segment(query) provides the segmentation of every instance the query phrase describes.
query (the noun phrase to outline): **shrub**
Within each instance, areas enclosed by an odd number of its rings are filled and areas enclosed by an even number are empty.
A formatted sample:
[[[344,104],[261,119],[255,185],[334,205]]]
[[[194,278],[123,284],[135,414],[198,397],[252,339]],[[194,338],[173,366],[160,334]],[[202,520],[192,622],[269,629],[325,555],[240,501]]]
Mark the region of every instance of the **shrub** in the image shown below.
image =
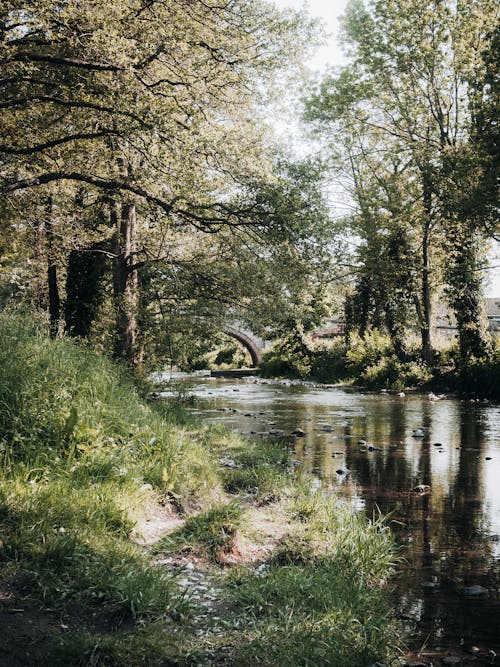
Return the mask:
[[[372,330],[361,337],[357,334],[352,336],[349,347],[346,353],[346,364],[347,368],[352,375],[356,377],[360,377],[368,367],[377,364],[382,358],[391,354],[392,348],[388,337],[382,334],[377,330]]]
[[[459,367],[459,373],[458,382],[460,390],[470,394],[475,394],[492,398],[500,398],[500,340],[496,340],[492,354],[488,357],[470,359],[466,365]]]
[[[313,379],[319,382],[328,383],[332,383],[347,379],[349,376],[346,363],[346,349],[344,341],[336,341],[329,346],[322,349],[315,350],[313,354],[310,374]]]
[[[309,376],[311,369],[312,352],[305,343],[302,336],[299,332],[295,331],[288,336],[277,343],[272,351],[264,355],[263,361],[260,367],[262,377],[281,377],[298,378],[303,379]]]
[[[401,362],[393,355],[381,359],[376,363],[367,367],[361,375],[360,378],[364,385],[370,388],[377,388],[400,389],[410,386],[419,386],[426,383],[431,380],[432,375],[428,368],[421,362]]]

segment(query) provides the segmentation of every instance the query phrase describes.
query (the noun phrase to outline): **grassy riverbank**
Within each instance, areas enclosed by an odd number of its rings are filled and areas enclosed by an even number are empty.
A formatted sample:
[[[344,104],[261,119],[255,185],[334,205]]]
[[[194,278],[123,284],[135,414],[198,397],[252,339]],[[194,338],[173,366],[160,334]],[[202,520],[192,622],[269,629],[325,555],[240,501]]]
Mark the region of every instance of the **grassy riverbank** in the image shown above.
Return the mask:
[[[193,423],[177,406],[145,401],[120,369],[83,346],[64,339],[51,340],[42,328],[19,316],[4,314],[0,319],[0,528],[2,572],[0,577],[1,665],[135,665],[328,665],[360,667],[394,660],[395,625],[388,610],[387,587],[395,554],[387,525],[353,514],[343,502],[311,489],[307,479],[299,479],[285,444],[256,444],[220,429]]]

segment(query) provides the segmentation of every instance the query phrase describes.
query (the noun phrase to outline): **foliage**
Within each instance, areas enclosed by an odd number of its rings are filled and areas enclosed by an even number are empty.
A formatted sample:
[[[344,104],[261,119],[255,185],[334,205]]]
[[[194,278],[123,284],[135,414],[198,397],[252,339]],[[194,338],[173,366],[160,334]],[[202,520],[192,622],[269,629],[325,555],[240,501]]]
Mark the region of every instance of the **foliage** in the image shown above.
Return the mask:
[[[343,21],[344,39],[349,62],[340,72],[328,74],[311,88],[305,114],[325,146],[333,177],[356,207],[346,221],[359,240],[355,254],[356,284],[346,308],[348,326],[363,335],[370,327],[386,328],[399,361],[405,361],[404,334],[410,322],[417,322],[422,341],[421,354],[426,363],[433,364],[432,322],[433,295],[446,292],[456,316],[463,357],[483,354],[487,348],[481,311],[481,267],[494,226],[491,216],[496,188],[488,175],[499,151],[486,148],[478,127],[483,120],[486,132],[496,133],[489,119],[496,100],[490,60],[495,52],[497,9],[490,0],[461,3],[435,1],[423,6],[416,0],[397,0],[387,3],[371,0],[349,2]]]
[[[311,371],[311,378],[322,383],[333,383],[348,379],[349,375],[346,363],[346,345],[343,340],[339,340],[330,344],[315,348],[312,360]]]
[[[280,153],[262,116],[263,102],[276,92],[279,76],[314,40],[315,29],[304,13],[277,10],[271,3],[240,0],[222,5],[200,1],[172,3],[125,0],[56,4],[41,0],[22,10],[17,1],[9,0],[0,12],[1,88],[3,103],[0,167],[2,178],[2,213],[11,262],[23,267],[22,283],[38,307],[50,309],[54,334],[59,329],[63,304],[66,332],[94,340],[136,369],[146,354],[152,364],[167,357],[174,363],[182,357],[183,335],[203,337],[219,328],[230,307],[240,306],[240,320],[252,311],[251,301],[265,303],[279,266],[281,282],[294,281],[306,265],[306,250],[324,231],[324,207],[311,169],[287,161]],[[47,295],[47,262],[50,266],[51,289]],[[16,289],[12,275],[5,292]],[[65,291],[59,283],[61,276],[67,278]],[[31,273],[33,289],[26,288]]]
[[[287,337],[282,339],[274,345],[273,350],[265,354],[260,369],[261,375],[265,377],[282,376],[280,377],[299,378],[304,379],[309,375],[311,368],[311,352],[304,338],[304,334],[299,330],[292,330]]]
[[[479,358],[469,358],[466,363],[460,364],[458,368],[458,386],[460,390],[469,395],[473,395],[493,398],[498,399],[500,395],[499,379],[500,375],[500,345],[497,339],[494,351],[490,355]]]
[[[420,387],[428,384],[433,378],[431,371],[420,359],[418,353],[410,353],[409,344],[405,360],[399,360],[389,338],[375,329],[361,337],[357,334],[350,335],[349,343],[340,339],[330,344],[315,348],[310,352],[310,367],[305,377],[322,383],[349,382],[372,389],[380,388],[399,389],[406,387]],[[266,373],[274,372],[278,375],[287,375],[294,366],[287,360],[282,360],[277,350],[272,357],[272,364],[268,361],[265,366]]]
[[[246,441],[218,426],[204,428],[179,417],[179,410],[143,401],[122,371],[81,344],[63,338],[51,339],[46,328],[17,313],[3,313],[0,319],[0,355],[2,374],[2,400],[7,408],[1,422],[2,447],[0,501],[1,561],[10,564],[11,583],[65,618],[78,611],[77,633],[69,628],[48,649],[47,664],[116,666],[215,663],[222,654],[210,642],[225,642],[231,664],[254,664],[259,649],[264,664],[302,664],[309,655],[322,664],[338,652],[340,666],[353,664],[344,649],[348,641],[359,665],[369,657],[390,657],[390,623],[382,587],[391,570],[392,544],[381,522],[367,523],[344,503],[305,491],[293,480],[289,449],[283,444]],[[259,507],[278,515],[298,532],[283,542],[265,565],[266,574],[242,570],[222,586],[230,588],[230,601],[224,600],[224,636],[201,636],[192,600],[179,586],[168,566],[161,566],[130,539],[136,522],[151,503],[193,508],[183,527],[158,544],[156,552],[193,550],[212,559],[234,548],[238,532],[250,534],[249,520]],[[215,466],[215,456],[232,457],[231,466]],[[324,586],[329,592],[322,603],[318,594]],[[222,488],[230,490],[234,497],[223,497]]]
[[[375,329],[363,337],[354,335],[346,352],[346,364],[348,368],[355,376],[359,376],[366,368],[378,362],[384,357],[390,354],[391,347],[388,338]]]
[[[379,388],[402,389],[408,387],[418,387],[428,384],[432,378],[432,374],[422,361],[400,362],[396,356],[392,355],[379,360],[379,361],[366,367],[360,376],[360,383],[369,388]]]
[[[190,494],[200,491],[199,484],[207,488],[216,481],[213,463],[201,454],[201,446],[181,430],[172,429],[171,421],[179,415],[153,403],[145,404],[124,372],[86,347],[65,339],[49,340],[42,326],[22,315],[5,312],[0,317],[0,331],[1,399],[4,406],[0,416],[1,454],[5,465],[20,461],[28,470],[59,458],[75,468],[72,474],[90,479],[99,474],[142,480],[152,484],[162,493],[174,493],[187,500]]]

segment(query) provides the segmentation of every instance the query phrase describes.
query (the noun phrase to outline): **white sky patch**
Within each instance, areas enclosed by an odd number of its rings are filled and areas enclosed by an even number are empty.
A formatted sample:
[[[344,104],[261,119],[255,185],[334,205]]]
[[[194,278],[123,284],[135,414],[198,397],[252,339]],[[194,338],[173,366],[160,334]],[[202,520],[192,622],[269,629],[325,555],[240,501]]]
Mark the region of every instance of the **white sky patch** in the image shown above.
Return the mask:
[[[339,27],[338,17],[344,13],[347,4],[347,0],[310,0],[306,2],[302,0],[274,0],[274,4],[281,9],[290,8],[298,10],[305,9],[313,17],[321,19],[324,25],[327,36],[326,44],[318,49],[317,54],[306,64],[312,69],[322,71],[327,67],[341,65],[343,61],[343,54],[338,41]]]

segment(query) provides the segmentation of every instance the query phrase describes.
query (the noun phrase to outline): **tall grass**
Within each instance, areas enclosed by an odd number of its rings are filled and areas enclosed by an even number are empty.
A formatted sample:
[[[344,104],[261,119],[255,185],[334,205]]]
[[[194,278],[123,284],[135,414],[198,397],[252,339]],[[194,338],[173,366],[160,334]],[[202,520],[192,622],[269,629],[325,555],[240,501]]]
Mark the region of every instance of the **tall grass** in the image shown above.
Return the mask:
[[[214,460],[201,443],[197,433],[176,425],[168,410],[144,402],[123,371],[85,346],[66,339],[51,340],[42,326],[18,313],[3,313],[0,317],[0,528],[3,545],[0,560],[11,565],[18,585],[49,606],[63,611],[68,604],[91,605],[132,619],[181,618],[190,612],[190,605],[172,577],[154,566],[146,554],[128,539],[152,489],[167,502],[175,497],[177,505],[201,498],[219,484]]]
[[[231,598],[237,613],[245,616],[251,640],[239,649],[234,664],[293,665],[360,667],[372,665],[379,660],[392,664],[394,659],[395,627],[388,614],[388,602],[384,588],[395,558],[388,526],[380,518],[369,523],[361,514],[354,514],[347,505],[322,494],[313,494],[301,489],[289,504],[290,519],[304,521],[305,529],[300,539],[287,539],[263,568],[251,573],[243,568],[232,577]]]
[[[228,649],[221,664],[250,665],[337,665],[341,667],[361,667],[381,658],[389,662],[392,627],[384,597],[384,578],[390,574],[393,554],[387,527],[379,521],[367,523],[342,503],[300,488],[293,476],[289,450],[283,444],[248,442],[218,426],[207,428],[191,423],[180,411],[143,400],[124,372],[80,343],[64,339],[51,340],[42,326],[18,313],[0,314],[0,537],[0,564],[8,563],[14,586],[62,614],[77,607],[88,622],[60,639],[45,664],[59,665],[114,665],[217,664],[217,648],[197,632],[193,605],[168,570],[155,566],[149,554],[130,540],[131,533],[147,502],[172,503],[188,515],[184,527],[157,545],[156,552],[197,553],[215,568],[220,555],[232,550],[250,515],[263,507],[289,522],[290,533],[264,563],[264,571],[248,566],[229,576],[228,599],[224,601],[226,636],[215,640]],[[112,630],[94,630],[91,620],[95,611],[119,620]],[[126,618],[131,628],[127,636],[119,624]]]
[[[215,467],[196,438],[181,428],[172,428],[178,414],[171,416],[167,409],[146,404],[141,398],[129,378],[114,364],[83,346],[67,339],[51,340],[42,327],[18,314],[5,313],[0,316],[0,451],[2,464],[22,464],[32,471],[32,478],[48,462],[62,461],[81,470],[73,476],[84,480],[97,476],[129,476],[150,483],[160,491],[173,493],[184,498],[200,493],[203,488],[217,483]]]

